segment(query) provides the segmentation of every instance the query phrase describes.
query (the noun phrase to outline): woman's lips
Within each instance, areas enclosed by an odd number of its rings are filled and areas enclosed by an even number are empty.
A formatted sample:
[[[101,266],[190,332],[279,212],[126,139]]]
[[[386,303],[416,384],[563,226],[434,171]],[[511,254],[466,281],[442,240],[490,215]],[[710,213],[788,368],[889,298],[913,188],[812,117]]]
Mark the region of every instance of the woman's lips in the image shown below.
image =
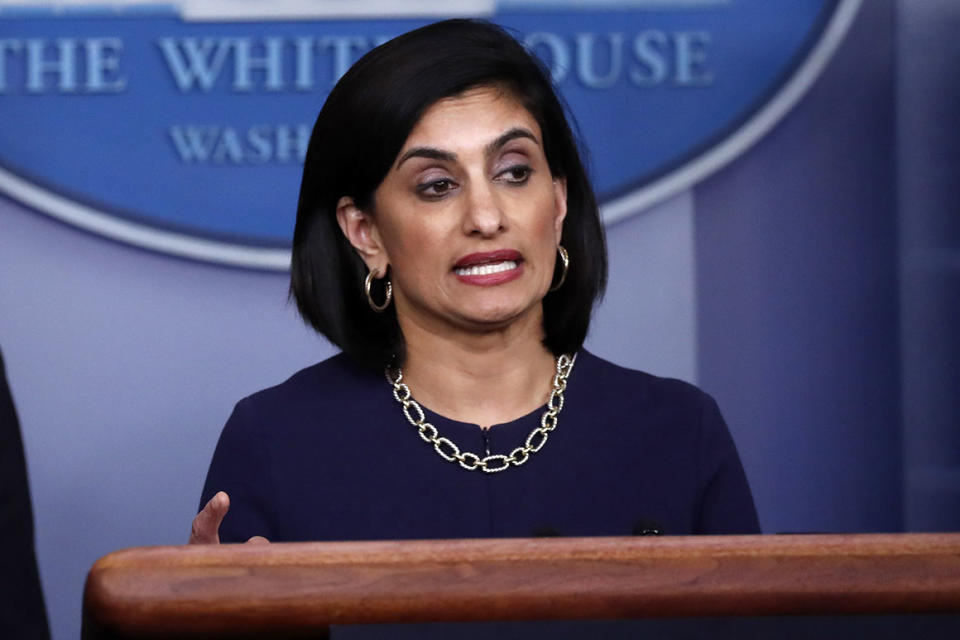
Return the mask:
[[[493,251],[472,253],[460,258],[454,266],[455,269],[477,265],[489,264],[507,261],[519,262],[523,259],[521,255],[517,250],[504,249]]]
[[[483,286],[491,286],[503,283],[521,277],[523,270],[522,255],[514,250],[499,250],[497,251],[475,253],[462,257],[453,268],[453,272],[460,281],[469,284]]]

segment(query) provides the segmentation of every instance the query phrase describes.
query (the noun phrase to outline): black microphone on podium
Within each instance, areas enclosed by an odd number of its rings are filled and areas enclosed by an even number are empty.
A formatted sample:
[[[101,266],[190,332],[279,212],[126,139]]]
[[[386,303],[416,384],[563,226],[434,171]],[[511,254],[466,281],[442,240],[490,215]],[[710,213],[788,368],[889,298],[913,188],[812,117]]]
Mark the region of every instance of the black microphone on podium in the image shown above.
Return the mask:
[[[663,535],[662,527],[659,522],[651,518],[642,517],[635,522],[632,532],[632,535],[639,536],[659,536]]]
[[[562,537],[561,533],[553,527],[549,525],[540,525],[542,526],[535,527],[532,532],[532,537]]]
[[[659,536],[664,535],[663,529],[660,523],[655,519],[644,517],[640,517],[634,524],[631,535],[640,536]],[[532,537],[561,537],[564,535],[551,525],[541,525],[534,528],[531,533]]]

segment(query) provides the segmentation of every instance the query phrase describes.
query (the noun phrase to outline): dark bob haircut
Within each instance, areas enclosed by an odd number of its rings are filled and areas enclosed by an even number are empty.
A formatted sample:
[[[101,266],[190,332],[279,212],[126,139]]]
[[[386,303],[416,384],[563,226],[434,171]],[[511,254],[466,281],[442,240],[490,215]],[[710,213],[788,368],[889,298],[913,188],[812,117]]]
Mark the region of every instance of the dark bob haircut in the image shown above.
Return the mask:
[[[399,36],[365,54],[333,88],[316,121],[306,154],[293,241],[290,292],[305,320],[360,364],[380,369],[405,357],[404,343],[393,304],[385,313],[377,314],[368,305],[362,286],[368,269],[339,228],[335,213],[340,197],[349,196],[361,210],[371,211],[374,192],[383,181],[415,124],[433,103],[477,87],[496,85],[516,97],[528,110],[541,128],[545,155],[553,177],[566,178],[568,206],[561,242],[570,255],[570,270],[562,287],[544,297],[544,345],[556,355],[578,351],[585,339],[593,306],[605,289],[607,270],[605,241],[596,201],[562,106],[542,65],[505,30],[488,22],[457,19],[434,23]],[[383,299],[382,287],[374,294]]]

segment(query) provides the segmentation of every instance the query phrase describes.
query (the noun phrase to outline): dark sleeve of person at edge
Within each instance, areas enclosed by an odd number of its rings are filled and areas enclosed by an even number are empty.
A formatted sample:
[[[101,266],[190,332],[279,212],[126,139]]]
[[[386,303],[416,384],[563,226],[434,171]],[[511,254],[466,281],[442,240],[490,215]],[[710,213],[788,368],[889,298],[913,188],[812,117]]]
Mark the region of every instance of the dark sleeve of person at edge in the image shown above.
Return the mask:
[[[24,454],[18,420],[6,377],[2,354],[0,352],[0,639],[46,639],[50,637],[35,555],[33,522]]]

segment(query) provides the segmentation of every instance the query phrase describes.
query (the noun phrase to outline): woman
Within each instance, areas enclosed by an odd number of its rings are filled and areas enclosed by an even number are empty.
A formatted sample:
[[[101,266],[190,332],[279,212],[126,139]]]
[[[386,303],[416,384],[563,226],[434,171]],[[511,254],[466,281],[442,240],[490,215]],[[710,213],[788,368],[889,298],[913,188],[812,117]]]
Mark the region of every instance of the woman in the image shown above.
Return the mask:
[[[712,399],[690,385],[620,368],[581,350],[592,308],[605,287],[606,253],[597,206],[561,105],[540,65],[503,30],[487,23],[453,19],[402,35],[367,54],[338,82],[319,114],[306,157],[294,238],[291,293],[304,319],[345,352],[238,403],[217,445],[191,542],[337,540],[552,535],[598,535],[757,532],[758,526],[750,492],[729,433]]]

